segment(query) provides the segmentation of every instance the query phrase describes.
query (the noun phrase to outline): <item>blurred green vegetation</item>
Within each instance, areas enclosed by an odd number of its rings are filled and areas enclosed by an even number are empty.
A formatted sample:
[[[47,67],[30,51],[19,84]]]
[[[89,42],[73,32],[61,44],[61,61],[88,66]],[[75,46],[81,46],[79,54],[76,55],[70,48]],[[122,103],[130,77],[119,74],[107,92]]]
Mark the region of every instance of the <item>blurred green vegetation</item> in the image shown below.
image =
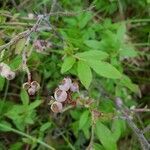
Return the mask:
[[[54,15],[46,18],[50,26],[50,30],[42,30],[32,33],[30,43],[27,48],[28,58],[27,64],[32,74],[32,80],[39,81],[41,88],[34,96],[29,96],[27,92],[22,89],[23,82],[27,82],[27,77],[26,72],[22,70],[22,59],[21,55],[25,44],[25,39],[20,40],[0,52],[0,61],[4,62],[10,66],[12,70],[16,72],[16,79],[9,81],[0,76],[0,150],[19,150],[26,149],[45,150],[49,149],[66,150],[83,150],[87,148],[93,135],[92,141],[93,150],[140,150],[140,144],[132,130],[128,126],[125,121],[114,117],[118,112],[114,103],[114,97],[121,97],[125,105],[129,108],[134,106],[138,108],[149,107],[150,73],[150,21],[149,17],[150,13],[150,0],[76,0],[72,1],[68,0],[57,0],[53,11]],[[7,43],[18,34],[32,27],[38,18],[31,16],[36,16],[40,14],[47,14],[51,11],[52,0],[6,0],[0,2],[0,45]],[[97,122],[93,132],[91,109],[82,107],[78,107],[72,108],[62,113],[56,114],[52,112],[48,104],[55,89],[61,80],[67,76],[76,79],[80,84],[80,94],[94,99],[94,108],[103,114]],[[142,113],[133,114],[133,120],[141,130],[150,124],[148,111]],[[38,51],[33,44],[37,39],[44,40],[48,42],[50,46],[42,51]],[[56,12],[68,12],[67,15],[59,14]],[[145,137],[148,138],[149,134],[145,132]],[[44,21],[41,27],[45,27]]]

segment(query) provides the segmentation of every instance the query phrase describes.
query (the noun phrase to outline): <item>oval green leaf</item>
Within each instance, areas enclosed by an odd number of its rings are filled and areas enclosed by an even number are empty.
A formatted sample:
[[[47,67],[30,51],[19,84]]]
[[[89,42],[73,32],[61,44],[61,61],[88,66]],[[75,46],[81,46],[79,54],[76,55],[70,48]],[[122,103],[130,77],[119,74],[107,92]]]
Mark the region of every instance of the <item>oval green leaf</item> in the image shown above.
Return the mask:
[[[88,88],[89,87],[92,80],[92,73],[90,68],[87,63],[86,63],[83,61],[78,61],[77,69],[78,75],[79,78],[81,82],[85,87],[87,90]]]
[[[95,133],[97,136],[99,140],[102,144],[106,150],[117,150],[117,146],[115,141],[112,135],[113,135],[112,133],[108,128],[108,127],[103,124],[99,121],[96,123]]]
[[[89,115],[89,111],[84,111],[81,116],[79,122],[79,129],[83,129],[86,124],[88,120]]]
[[[95,60],[89,60],[88,62],[90,66],[95,72],[101,76],[108,78],[115,79],[121,78],[122,75],[121,74],[115,67],[110,64],[106,62],[103,62]]]
[[[65,58],[61,68],[61,73],[64,73],[71,69],[72,67],[75,62],[75,58],[70,56]]]
[[[108,58],[108,54],[105,52],[97,50],[91,50],[89,51],[84,52],[80,53],[77,53],[76,56],[84,59],[89,60],[89,59],[92,60],[90,59],[97,60],[103,60],[107,58]]]

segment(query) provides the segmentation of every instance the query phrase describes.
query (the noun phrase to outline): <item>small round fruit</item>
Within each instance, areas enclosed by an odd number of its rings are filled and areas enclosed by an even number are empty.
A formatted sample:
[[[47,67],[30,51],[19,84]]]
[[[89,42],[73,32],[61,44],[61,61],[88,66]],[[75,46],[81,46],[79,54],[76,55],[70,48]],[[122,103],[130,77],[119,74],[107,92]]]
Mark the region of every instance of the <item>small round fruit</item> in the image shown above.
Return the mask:
[[[55,97],[56,101],[60,102],[64,102],[67,98],[67,92],[60,89],[57,89],[54,94],[54,99]]]
[[[51,110],[56,113],[61,112],[63,108],[62,103],[56,101],[54,102],[53,102],[51,106]]]

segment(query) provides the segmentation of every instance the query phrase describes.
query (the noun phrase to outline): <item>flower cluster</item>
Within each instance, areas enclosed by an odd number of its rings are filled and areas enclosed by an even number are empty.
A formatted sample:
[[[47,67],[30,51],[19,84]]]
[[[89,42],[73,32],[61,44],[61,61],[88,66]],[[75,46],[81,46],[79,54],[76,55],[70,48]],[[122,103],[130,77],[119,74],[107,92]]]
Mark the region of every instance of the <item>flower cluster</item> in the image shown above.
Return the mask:
[[[46,48],[49,48],[53,45],[51,43],[44,40],[37,40],[35,41],[34,42],[34,46],[36,50],[36,52],[40,52],[38,53],[44,52]]]
[[[27,89],[28,94],[30,95],[34,95],[40,88],[40,86],[38,82],[36,81],[32,81],[31,83],[27,82],[23,84],[23,87],[26,91]]]
[[[52,111],[57,113],[62,111],[63,107],[64,104],[69,103],[70,99],[70,94],[73,92],[77,92],[79,91],[79,87],[77,82],[75,80],[73,83],[71,79],[67,77],[68,78],[64,78],[61,83],[55,91],[54,94],[54,100],[51,105],[51,109]]]
[[[0,75],[8,80],[11,80],[15,78],[15,72],[12,71],[8,65],[4,63],[0,63]]]

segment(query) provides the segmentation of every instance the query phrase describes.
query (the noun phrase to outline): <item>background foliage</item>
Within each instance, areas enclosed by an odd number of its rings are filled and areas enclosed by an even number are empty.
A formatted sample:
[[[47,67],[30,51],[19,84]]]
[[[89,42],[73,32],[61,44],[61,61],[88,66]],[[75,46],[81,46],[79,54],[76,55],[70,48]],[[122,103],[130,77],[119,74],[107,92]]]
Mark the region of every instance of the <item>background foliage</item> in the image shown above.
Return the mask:
[[[11,46],[1,51],[0,59],[11,67],[12,70],[16,71],[16,79],[9,81],[0,76],[0,149],[4,150],[8,149],[12,150],[31,149],[58,149],[65,150],[74,149],[78,150],[83,149],[88,149],[88,146],[92,139],[93,150],[110,150],[123,149],[136,150],[141,149],[140,144],[132,130],[130,129],[125,120],[115,117],[118,113],[114,101],[115,97],[120,97],[123,101],[124,105],[129,108],[143,108],[149,105],[149,74],[150,63],[149,59],[150,33],[149,22],[150,0],[144,0],[77,0],[71,1],[67,0],[55,1],[53,13],[68,11],[67,15],[55,15],[47,18],[50,25],[50,30],[41,30],[37,33],[32,33],[30,43],[27,48],[27,52],[29,55],[27,63],[32,75],[32,79],[38,81],[41,87],[39,92],[33,96],[29,96],[27,92],[22,88],[22,84],[27,81],[27,77],[26,72],[22,70],[22,59],[21,55],[25,44],[25,38],[21,39]],[[36,17],[32,18],[30,15],[49,14],[53,1],[48,0],[6,0],[0,2],[0,45],[7,43],[16,35],[32,27],[36,21]],[[61,80],[68,75],[73,79],[77,79],[80,84],[80,94],[86,97],[91,97],[95,103],[92,108],[78,107],[72,108],[60,114],[56,114],[51,111],[48,104],[55,89]],[[148,113],[143,113],[131,113],[130,116],[142,131],[150,123]],[[48,42],[51,46],[45,49],[39,51],[33,44],[37,39],[44,40]],[[103,114],[97,120],[93,130],[91,109],[95,109]],[[144,134],[147,139],[150,137],[147,132]],[[87,10],[90,6],[94,6],[91,10]],[[69,12],[77,14],[70,16]]]

